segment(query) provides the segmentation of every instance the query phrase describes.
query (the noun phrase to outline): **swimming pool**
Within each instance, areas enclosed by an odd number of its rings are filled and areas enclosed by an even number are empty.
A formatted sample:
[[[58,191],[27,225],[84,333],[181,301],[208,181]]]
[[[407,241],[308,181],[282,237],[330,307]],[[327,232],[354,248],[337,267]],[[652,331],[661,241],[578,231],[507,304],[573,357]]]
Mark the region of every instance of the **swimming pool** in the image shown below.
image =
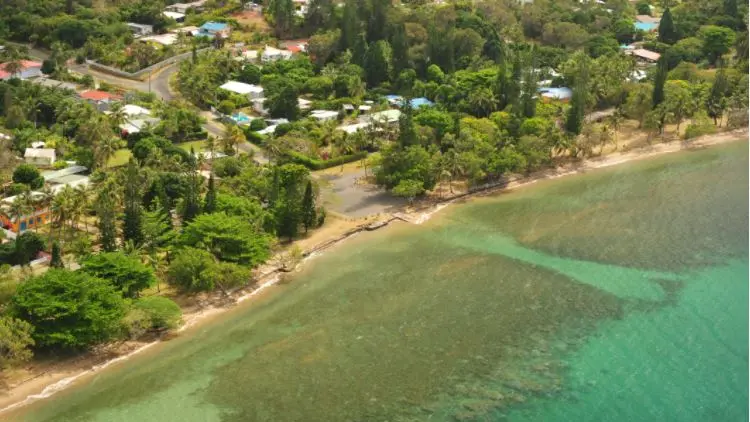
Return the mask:
[[[634,25],[637,30],[646,31],[644,32],[649,32],[656,29],[659,25],[655,23],[641,22],[636,22]]]
[[[241,112],[239,112],[232,115],[231,118],[233,120],[238,124],[245,124],[249,123],[252,119],[252,118]]]

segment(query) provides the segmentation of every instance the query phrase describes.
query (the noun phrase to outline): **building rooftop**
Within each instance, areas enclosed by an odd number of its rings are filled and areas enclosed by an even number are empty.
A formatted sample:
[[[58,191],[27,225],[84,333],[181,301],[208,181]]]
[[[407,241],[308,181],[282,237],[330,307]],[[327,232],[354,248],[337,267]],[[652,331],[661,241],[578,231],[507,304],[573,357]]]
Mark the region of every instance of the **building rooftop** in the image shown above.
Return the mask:
[[[98,101],[110,100],[119,98],[119,96],[105,91],[95,90],[88,90],[80,93],[79,95],[81,98],[89,100]]]
[[[196,26],[185,26],[183,27],[174,29],[170,32],[177,33],[193,33],[198,32],[200,28]]]
[[[52,88],[61,89],[66,89],[74,91],[78,88],[75,84],[56,80],[48,78],[35,78],[30,80],[30,82],[40,85]]]
[[[56,156],[55,149],[51,148],[26,148],[24,154],[24,158],[49,158],[54,160]]]
[[[149,30],[153,30],[153,25],[143,24],[129,22],[125,24],[128,25],[126,26],[133,28],[145,29]]]
[[[220,88],[229,91],[244,95],[251,93],[257,93],[262,94],[264,90],[261,86],[257,85],[248,84],[236,81],[229,81],[219,87]]]
[[[124,114],[130,117],[137,116],[148,115],[152,114],[150,110],[140,106],[133,104],[128,104],[121,107]]]
[[[627,53],[637,57],[645,59],[651,61],[658,61],[662,54],[656,52],[644,49],[635,49],[627,52]]]
[[[561,100],[570,99],[572,96],[572,89],[565,87],[557,87],[553,88],[552,87],[548,88],[539,88],[538,90],[543,97],[553,99]]]
[[[636,18],[636,22],[648,23],[652,23],[659,24],[661,19],[660,17],[654,17],[647,15],[637,15]]]
[[[155,42],[166,46],[171,45],[177,42],[177,38],[178,38],[176,33],[164,33],[166,34],[153,35],[142,37],[138,40],[146,42]]]
[[[338,113],[337,111],[325,110],[315,110],[311,111],[310,116],[314,118],[319,120],[323,120],[334,119],[338,117]]]
[[[57,180],[63,177],[68,175],[81,173],[86,171],[87,169],[86,167],[77,165],[73,165],[60,170],[44,172],[43,171],[42,175],[45,180],[50,182],[57,183]]]
[[[177,12],[168,11],[164,11],[161,13],[165,16],[175,20],[181,19],[185,17],[185,14]]]

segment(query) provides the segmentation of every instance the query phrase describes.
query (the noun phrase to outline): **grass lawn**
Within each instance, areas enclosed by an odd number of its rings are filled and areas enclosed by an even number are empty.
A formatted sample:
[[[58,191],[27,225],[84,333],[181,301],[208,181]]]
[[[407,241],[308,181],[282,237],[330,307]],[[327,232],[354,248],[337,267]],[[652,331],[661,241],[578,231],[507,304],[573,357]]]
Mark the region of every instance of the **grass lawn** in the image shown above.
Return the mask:
[[[131,151],[127,148],[118,150],[112,158],[110,158],[107,164],[107,167],[118,167],[127,164],[132,155]]]
[[[198,141],[193,141],[181,143],[177,144],[179,147],[189,152],[191,148],[191,147],[197,152],[205,150],[206,146],[206,141],[204,140],[200,140]]]

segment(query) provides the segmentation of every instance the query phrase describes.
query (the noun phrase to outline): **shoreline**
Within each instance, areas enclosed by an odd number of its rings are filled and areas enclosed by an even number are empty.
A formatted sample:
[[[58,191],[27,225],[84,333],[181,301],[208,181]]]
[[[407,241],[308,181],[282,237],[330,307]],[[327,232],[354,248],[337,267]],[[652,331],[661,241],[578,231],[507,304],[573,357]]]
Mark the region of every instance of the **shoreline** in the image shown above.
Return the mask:
[[[121,362],[177,335],[182,335],[189,330],[211,319],[260,294],[281,281],[285,274],[299,269],[309,260],[363,231],[374,231],[399,220],[415,224],[421,224],[429,220],[431,216],[455,202],[493,195],[533,184],[541,180],[549,180],[634,161],[674,152],[694,150],[735,141],[748,141],[748,128],[723,132],[697,138],[688,143],[677,141],[655,144],[625,152],[616,152],[515,178],[508,183],[490,187],[474,192],[460,193],[448,198],[417,203],[416,207],[389,215],[362,218],[351,221],[340,220],[313,233],[309,238],[295,241],[292,245],[303,248],[302,259],[291,268],[286,268],[283,262],[285,251],[279,252],[268,262],[255,270],[256,283],[225,294],[218,291],[208,296],[205,305],[199,304],[197,309],[184,310],[184,323],[178,330],[148,341],[127,341],[106,345],[102,348],[105,352],[96,351],[78,358],[52,363],[48,369],[30,373],[29,377],[0,393],[0,414],[23,407],[36,401],[47,398],[114,364]],[[317,238],[321,238],[320,242],[312,242]]]

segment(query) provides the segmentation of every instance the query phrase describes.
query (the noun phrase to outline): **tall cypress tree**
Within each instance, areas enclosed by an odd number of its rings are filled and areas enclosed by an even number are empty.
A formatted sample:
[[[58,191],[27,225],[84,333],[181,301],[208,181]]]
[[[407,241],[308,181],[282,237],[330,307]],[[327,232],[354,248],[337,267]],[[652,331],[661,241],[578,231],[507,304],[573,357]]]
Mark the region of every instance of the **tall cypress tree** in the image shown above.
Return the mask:
[[[487,57],[492,60],[499,65],[504,65],[504,55],[505,57],[504,47],[503,43],[496,29],[491,27],[491,30],[484,45],[483,50],[483,54]]]
[[[58,242],[56,240],[52,246],[51,254],[50,267],[55,268],[63,268],[62,253]]]
[[[190,172],[187,177],[186,189],[184,194],[181,212],[181,217],[183,225],[191,221],[201,213],[200,192],[202,177],[196,172]]]
[[[413,109],[410,103],[410,99],[406,98],[401,108],[401,115],[399,119],[399,142],[402,147],[408,147],[417,143],[417,135],[413,120]]]
[[[396,24],[394,28],[393,34],[391,38],[392,58],[392,66],[394,77],[397,77],[408,64],[408,47],[404,25],[402,24]]]
[[[316,214],[314,193],[313,191],[312,182],[308,180],[305,190],[302,202],[302,222],[306,233],[310,227],[311,228],[315,227],[316,221]]]
[[[208,181],[208,185],[206,194],[204,198],[204,204],[203,211],[206,213],[211,213],[215,211],[216,207],[216,196],[215,183],[213,174],[211,174]]]
[[[344,51],[348,49],[354,49],[355,43],[357,42],[357,38],[360,32],[360,21],[357,12],[357,5],[356,0],[346,0],[344,6],[341,27],[340,49]]]
[[[376,87],[381,83],[390,79],[390,47],[387,41],[382,40],[374,43],[369,46],[365,62],[365,71],[368,85],[371,87]]]
[[[663,43],[672,44],[678,40],[678,36],[674,24],[671,12],[667,7],[662,16],[661,20],[659,24],[658,33],[658,40]]]
[[[134,159],[131,158],[125,170],[124,193],[123,237],[125,241],[131,240],[136,245],[140,245],[143,239],[142,226],[142,201],[141,186],[142,180],[139,174],[139,171]]]
[[[722,117],[727,107],[727,101],[726,96],[728,85],[725,69],[722,65],[717,73],[711,88],[707,102],[707,114],[714,120],[714,124],[718,125],[719,121]]]
[[[737,0],[724,0],[723,5],[724,15],[734,17],[738,17],[738,11]]]
[[[585,111],[585,107],[589,76],[588,71],[588,65],[584,62],[579,75],[577,75],[568,113],[565,124],[565,128],[568,133],[572,135],[576,135],[580,134],[583,126]]]
[[[364,32],[360,32],[355,38],[355,40],[352,52],[352,63],[356,64],[364,68],[368,56],[369,48],[366,40],[366,36]]]
[[[370,14],[367,29],[367,41],[370,43],[386,39],[387,21],[387,17],[388,9],[391,5],[390,0],[370,0]]]
[[[668,74],[668,68],[666,59],[664,54],[659,59],[657,66],[657,72],[655,76],[653,89],[652,102],[653,108],[655,108],[664,101],[664,86],[666,82]]]
[[[511,112],[517,116],[521,114],[521,106],[520,102],[522,73],[523,69],[520,53],[515,53],[514,58],[511,77],[507,80],[506,95],[506,104],[511,106]]]
[[[521,111],[524,117],[529,118],[534,117],[536,110],[537,84],[537,80],[535,71],[536,63],[535,57],[532,50],[530,65],[526,67],[521,98]]]
[[[292,0],[271,0],[270,7],[271,13],[274,19],[274,30],[277,37],[282,37],[290,34],[294,23],[294,6]]]
[[[113,186],[108,183],[100,189],[95,206],[98,222],[97,226],[99,233],[99,240],[101,245],[101,249],[106,252],[111,252],[116,250],[117,246],[117,239],[116,216],[114,190]]]

